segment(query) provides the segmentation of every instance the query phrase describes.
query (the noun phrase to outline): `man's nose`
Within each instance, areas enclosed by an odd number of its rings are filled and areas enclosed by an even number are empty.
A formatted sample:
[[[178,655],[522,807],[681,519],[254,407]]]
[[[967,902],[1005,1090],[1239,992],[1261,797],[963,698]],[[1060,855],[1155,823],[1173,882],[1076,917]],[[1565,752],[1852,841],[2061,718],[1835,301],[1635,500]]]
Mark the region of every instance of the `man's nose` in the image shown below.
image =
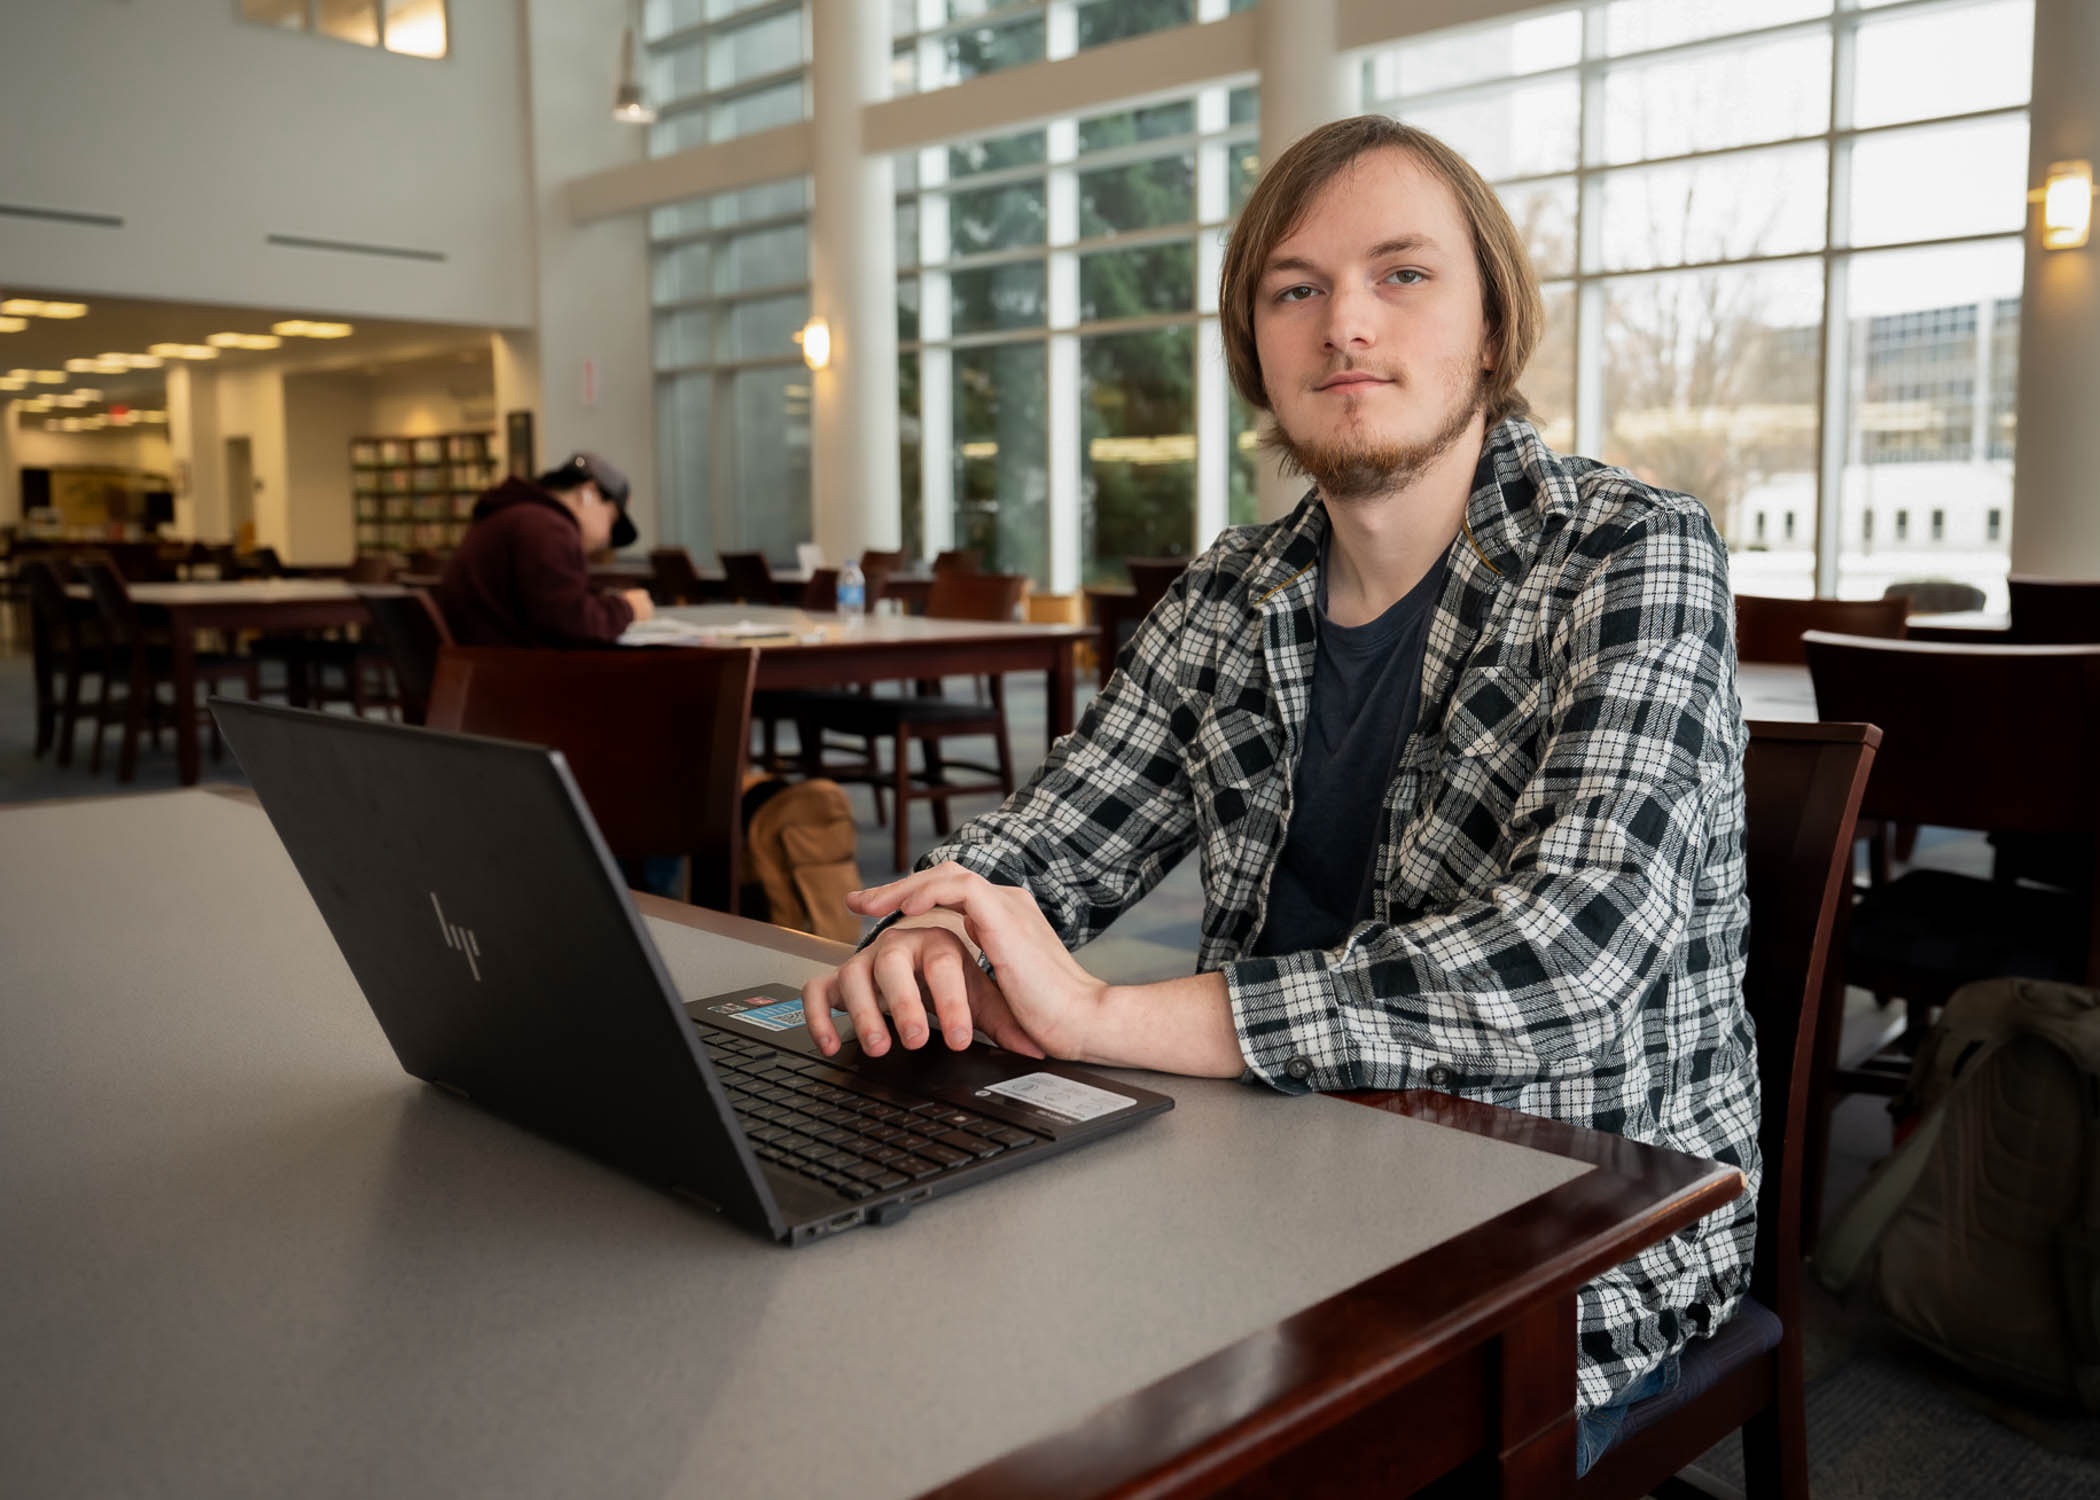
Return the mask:
[[[1367,288],[1336,286],[1328,294],[1325,343],[1329,349],[1344,353],[1369,347],[1375,340],[1377,299]]]

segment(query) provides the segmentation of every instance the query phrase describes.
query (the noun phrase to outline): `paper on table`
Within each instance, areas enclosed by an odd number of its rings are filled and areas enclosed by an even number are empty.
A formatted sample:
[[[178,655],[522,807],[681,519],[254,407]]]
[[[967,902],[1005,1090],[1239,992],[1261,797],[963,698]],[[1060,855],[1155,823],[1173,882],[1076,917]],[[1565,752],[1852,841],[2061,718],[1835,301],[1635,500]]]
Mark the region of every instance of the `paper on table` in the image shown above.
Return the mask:
[[[789,625],[741,620],[732,624],[702,625],[672,618],[656,617],[649,620],[633,623],[618,637],[617,644],[624,646],[705,645],[732,642],[795,639],[795,632]]]

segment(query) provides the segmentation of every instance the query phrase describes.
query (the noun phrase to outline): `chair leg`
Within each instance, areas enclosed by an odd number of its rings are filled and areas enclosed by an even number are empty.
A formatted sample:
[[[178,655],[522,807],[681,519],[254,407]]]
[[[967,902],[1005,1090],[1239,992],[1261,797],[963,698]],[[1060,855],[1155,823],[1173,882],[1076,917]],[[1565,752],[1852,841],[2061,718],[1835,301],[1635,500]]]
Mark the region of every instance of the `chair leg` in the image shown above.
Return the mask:
[[[999,710],[997,730],[994,737],[1000,786],[1004,795],[1011,796],[1015,790],[1012,752],[1003,696],[1003,679],[995,676],[991,681],[991,698]]]
[[[910,865],[909,836],[909,814],[910,780],[908,755],[910,738],[901,732],[895,736],[894,751],[895,803],[894,834],[894,869],[901,873],[907,871]]]
[[[103,743],[109,720],[109,702],[113,673],[110,662],[105,661],[98,696],[95,714],[95,727],[90,762],[91,774],[99,774],[101,768]]]
[[[140,740],[145,728],[147,705],[158,702],[151,678],[145,668],[142,651],[136,655],[127,695],[125,719],[119,753],[118,774],[120,782],[129,783],[135,776]]]
[[[73,757],[74,741],[81,710],[82,668],[77,659],[68,669],[66,690],[59,718],[56,764],[61,767],[70,767]]]
[[[923,771],[928,785],[938,786],[946,784],[945,765],[938,739],[929,738],[920,741]],[[944,837],[951,832],[949,800],[945,797],[936,797],[929,804],[936,833]]]
[[[1785,1372],[1787,1364],[1783,1349],[1780,1356],[1781,1373],[1775,1398],[1744,1423],[1741,1434],[1745,1471],[1745,1500],[1810,1500],[1802,1383],[1796,1350],[1791,1382]]]

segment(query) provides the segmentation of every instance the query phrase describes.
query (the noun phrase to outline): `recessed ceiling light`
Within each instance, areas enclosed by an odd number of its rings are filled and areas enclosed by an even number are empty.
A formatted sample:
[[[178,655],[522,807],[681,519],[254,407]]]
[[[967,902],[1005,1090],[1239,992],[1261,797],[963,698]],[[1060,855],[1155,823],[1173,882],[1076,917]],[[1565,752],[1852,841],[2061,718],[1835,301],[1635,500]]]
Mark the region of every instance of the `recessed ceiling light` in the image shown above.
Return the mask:
[[[55,370],[42,370],[35,372],[34,378],[37,382],[47,384],[66,384],[66,372]]]
[[[209,346],[166,342],[149,345],[149,356],[164,359],[179,359],[202,360],[217,358],[219,351]]]
[[[167,413],[163,410],[147,410],[136,412],[137,419],[150,423],[163,423],[167,421]]]
[[[98,361],[85,357],[66,360],[65,367],[67,371],[76,373],[94,371],[97,367]]]
[[[234,332],[221,332],[209,335],[207,341],[209,345],[223,349],[260,350],[274,349],[281,345],[282,339],[273,334],[249,334]]]
[[[0,333],[15,332],[23,331],[28,325],[26,318],[14,316],[0,316]]]
[[[64,320],[84,316],[88,310],[85,303],[43,301],[38,299],[15,298],[0,301],[0,314],[22,317],[40,317]]]
[[[90,387],[76,387],[71,394],[76,397],[91,401],[99,401],[103,399],[104,393],[101,389]]]
[[[28,383],[24,380],[11,376],[0,376],[0,391],[16,391],[24,389]]]
[[[350,336],[354,331],[353,326],[346,323],[297,319],[278,322],[272,325],[272,332],[289,337],[301,337],[321,339],[334,339]]]
[[[130,368],[140,370],[159,369],[164,363],[163,357],[150,354],[135,354],[123,356]]]
[[[73,394],[68,394],[53,398],[58,406],[69,408],[78,408],[92,404],[86,397]]]
[[[120,357],[113,359],[107,358],[95,361],[91,367],[92,371],[99,374],[111,375],[127,373],[131,367],[126,359]]]

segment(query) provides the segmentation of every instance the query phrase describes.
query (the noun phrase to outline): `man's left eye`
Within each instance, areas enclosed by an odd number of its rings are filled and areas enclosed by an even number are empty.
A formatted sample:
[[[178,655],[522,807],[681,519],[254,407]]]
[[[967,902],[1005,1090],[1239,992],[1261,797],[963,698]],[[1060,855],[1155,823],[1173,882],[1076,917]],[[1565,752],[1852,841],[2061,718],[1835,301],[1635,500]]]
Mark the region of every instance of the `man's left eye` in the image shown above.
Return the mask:
[[[1399,268],[1387,274],[1387,281],[1398,281],[1402,284],[1411,285],[1416,284],[1424,280],[1424,274],[1418,270],[1410,268]]]

